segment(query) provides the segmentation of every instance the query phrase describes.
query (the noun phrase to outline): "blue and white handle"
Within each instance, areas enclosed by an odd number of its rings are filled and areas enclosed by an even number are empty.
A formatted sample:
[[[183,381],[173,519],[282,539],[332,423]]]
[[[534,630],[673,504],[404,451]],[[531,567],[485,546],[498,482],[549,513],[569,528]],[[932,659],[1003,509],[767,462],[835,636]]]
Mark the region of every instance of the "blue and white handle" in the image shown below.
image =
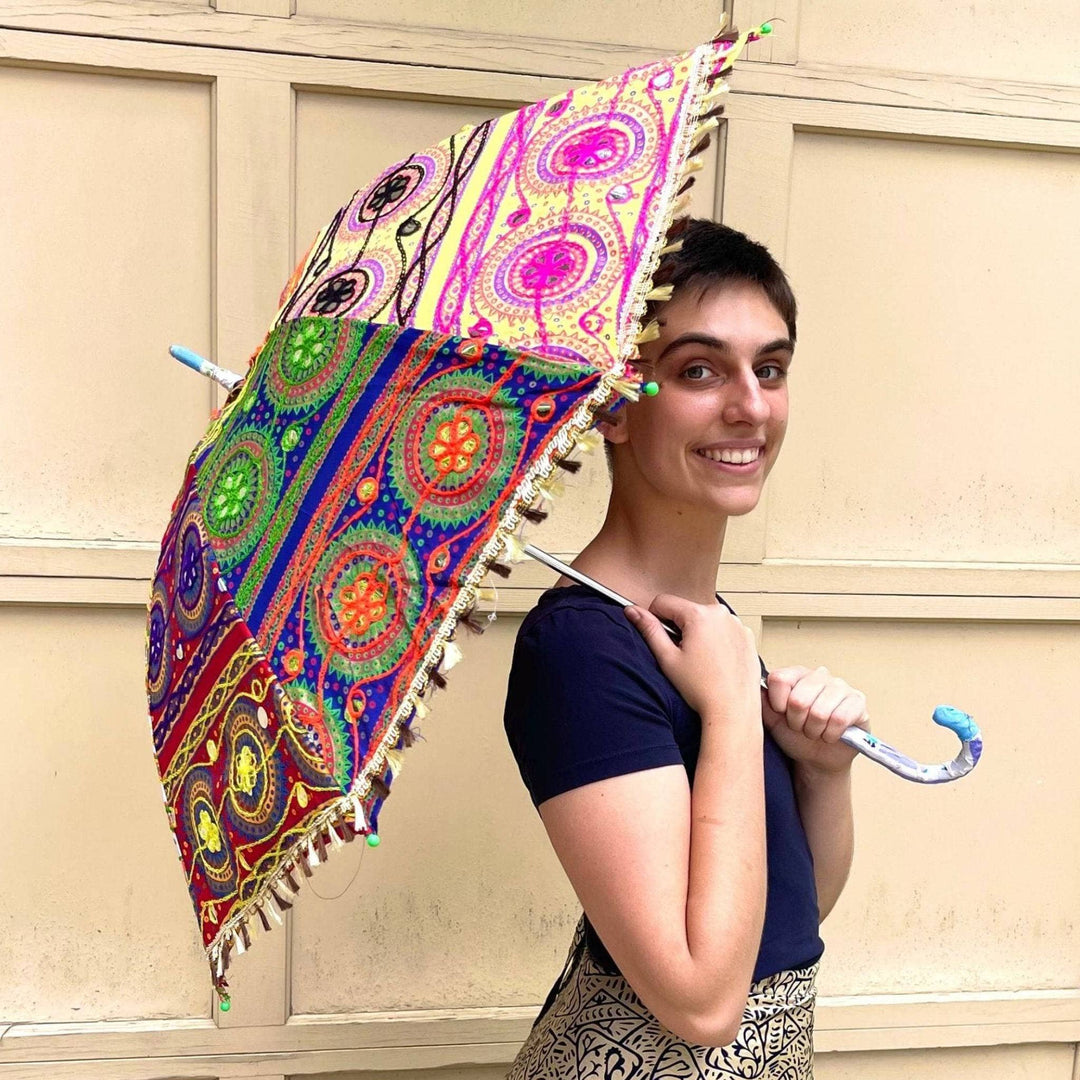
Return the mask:
[[[201,374],[217,382],[231,393],[243,380],[243,376],[222,368],[184,346],[173,345],[169,347],[170,354],[177,360]]]
[[[842,742],[903,778],[917,783],[938,784],[956,780],[971,771],[978,762],[982,751],[982,741],[979,727],[970,715],[952,706],[942,705],[935,709],[932,717],[934,722],[953,731],[961,739],[961,749],[954,759],[945,763],[929,765],[920,763],[895,749],[872,734],[856,727],[849,727],[841,735]],[[762,688],[767,689],[767,680],[761,679]]]

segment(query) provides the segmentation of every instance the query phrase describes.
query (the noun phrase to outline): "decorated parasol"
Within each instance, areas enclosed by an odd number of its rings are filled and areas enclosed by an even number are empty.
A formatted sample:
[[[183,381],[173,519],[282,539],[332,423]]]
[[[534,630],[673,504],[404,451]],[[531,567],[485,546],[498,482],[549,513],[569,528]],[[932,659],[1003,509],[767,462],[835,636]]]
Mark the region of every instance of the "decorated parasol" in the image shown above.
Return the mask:
[[[459,658],[457,628],[482,629],[474,613],[489,574],[530,553],[517,533],[524,520],[541,520],[559,469],[576,470],[575,454],[601,443],[593,423],[620,399],[646,391],[632,366],[639,344],[659,334],[641,315],[672,291],[651,282],[660,258],[673,248],[731,64],[746,43],[770,31],[768,25],[720,36],[685,55],[648,64],[459,132],[394,166],[356,193],[323,229],[285,287],[270,330],[242,378],[179,348],[173,353],[229,388],[229,400],[192,453],[164,536],[149,605],[147,655],[150,720],[166,806],[222,1007],[228,1008],[226,972],[231,958],[250,947],[252,925],[272,928],[328,851],[360,836],[377,845],[379,814],[434,687]]]

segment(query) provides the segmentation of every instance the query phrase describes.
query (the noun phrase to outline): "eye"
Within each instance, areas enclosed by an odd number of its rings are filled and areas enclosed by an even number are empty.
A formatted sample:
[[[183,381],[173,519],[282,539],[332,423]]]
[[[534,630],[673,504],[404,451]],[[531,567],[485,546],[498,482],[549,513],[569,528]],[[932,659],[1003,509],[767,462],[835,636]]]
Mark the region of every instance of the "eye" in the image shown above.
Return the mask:
[[[703,381],[711,372],[711,368],[703,363],[694,363],[686,367],[682,373],[682,377],[689,381]]]
[[[770,362],[760,366],[756,369],[759,377],[765,381],[780,381],[787,377],[787,370],[780,364],[776,362]]]

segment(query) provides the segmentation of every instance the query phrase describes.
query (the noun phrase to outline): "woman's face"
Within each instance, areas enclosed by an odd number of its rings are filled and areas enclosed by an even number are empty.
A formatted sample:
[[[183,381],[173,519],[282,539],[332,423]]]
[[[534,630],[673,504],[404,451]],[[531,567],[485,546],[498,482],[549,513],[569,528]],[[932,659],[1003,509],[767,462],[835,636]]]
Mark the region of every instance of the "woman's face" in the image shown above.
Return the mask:
[[[605,430],[615,445],[616,481],[630,497],[670,502],[672,510],[711,510],[725,517],[750,512],[759,500],[764,481],[775,462],[785,434],[788,415],[787,372],[794,352],[785,322],[759,286],[739,282],[714,286],[703,292],[691,284],[659,308],[660,338],[641,347],[641,371],[661,386],[658,395],[625,405],[619,424]]]

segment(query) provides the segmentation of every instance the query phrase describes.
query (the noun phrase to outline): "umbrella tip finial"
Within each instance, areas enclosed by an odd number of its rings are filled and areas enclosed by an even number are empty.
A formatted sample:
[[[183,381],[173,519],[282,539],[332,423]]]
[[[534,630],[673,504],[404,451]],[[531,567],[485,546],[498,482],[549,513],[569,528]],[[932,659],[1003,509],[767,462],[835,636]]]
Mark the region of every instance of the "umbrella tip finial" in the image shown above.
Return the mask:
[[[220,367],[192,350],[181,345],[169,345],[169,352],[173,357],[193,370],[217,382],[230,392],[243,381],[243,376]]]

